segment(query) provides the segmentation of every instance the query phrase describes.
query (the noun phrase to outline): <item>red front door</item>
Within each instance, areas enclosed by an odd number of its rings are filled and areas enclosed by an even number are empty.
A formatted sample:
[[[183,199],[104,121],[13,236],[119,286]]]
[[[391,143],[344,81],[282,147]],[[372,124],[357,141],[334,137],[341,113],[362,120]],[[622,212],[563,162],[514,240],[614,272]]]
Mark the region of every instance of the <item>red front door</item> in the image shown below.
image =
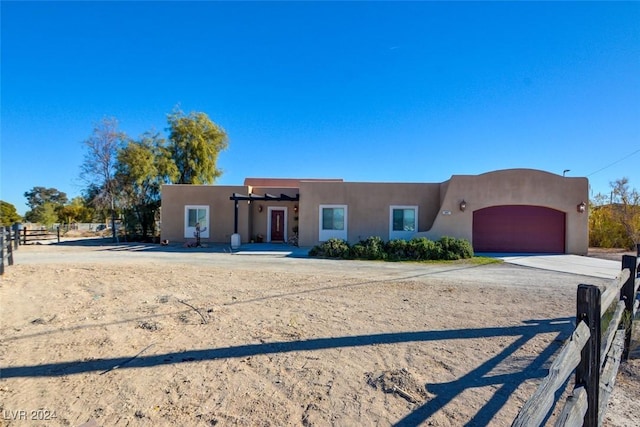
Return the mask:
[[[284,210],[271,210],[271,241],[284,241],[284,233],[285,223],[284,214]]]

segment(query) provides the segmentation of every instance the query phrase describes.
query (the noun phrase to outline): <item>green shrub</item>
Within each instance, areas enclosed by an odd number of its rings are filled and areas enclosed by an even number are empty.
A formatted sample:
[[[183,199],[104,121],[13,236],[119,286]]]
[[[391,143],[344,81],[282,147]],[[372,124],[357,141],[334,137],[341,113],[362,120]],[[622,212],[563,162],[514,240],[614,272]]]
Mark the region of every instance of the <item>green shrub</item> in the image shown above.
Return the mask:
[[[454,260],[472,258],[474,254],[471,244],[466,239],[458,239],[448,236],[444,236],[436,242],[438,243],[442,250],[441,259],[446,260]]]
[[[361,243],[357,243],[351,246],[350,254],[350,258],[353,259],[367,259],[365,255],[366,250],[363,244]]]
[[[385,250],[385,243],[379,236],[372,236],[352,246],[351,251],[351,257],[355,259],[380,260],[383,260],[387,258],[387,254]]]
[[[471,243],[467,240],[465,239],[457,239],[457,249],[462,259],[464,259],[473,258],[475,254],[474,253],[473,247]]]
[[[390,241],[386,243],[385,248],[389,260],[403,260],[408,258],[407,253],[408,242],[403,239],[390,240]]]
[[[398,239],[385,243],[380,237],[372,236],[351,246],[344,240],[332,238],[321,244],[313,247],[309,252],[309,256],[330,258],[380,260],[454,260],[472,258],[474,254],[471,244],[466,240],[445,236],[436,241],[432,241],[424,237],[414,238],[409,241]]]
[[[314,246],[309,252],[309,256],[319,257],[336,258],[341,258],[345,259],[349,258],[350,254],[350,248],[347,242],[341,239],[332,238],[324,242],[320,245]]]
[[[441,259],[441,247],[435,242],[423,237],[413,238],[408,242],[406,251],[408,259],[417,260],[436,260]]]

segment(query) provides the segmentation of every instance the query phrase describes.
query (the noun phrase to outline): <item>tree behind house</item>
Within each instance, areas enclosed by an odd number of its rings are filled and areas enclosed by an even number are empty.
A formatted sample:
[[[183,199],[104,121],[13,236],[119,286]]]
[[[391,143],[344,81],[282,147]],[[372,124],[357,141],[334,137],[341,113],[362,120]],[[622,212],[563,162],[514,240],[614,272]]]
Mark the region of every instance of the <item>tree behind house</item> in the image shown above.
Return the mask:
[[[156,133],[147,132],[138,140],[130,140],[118,152],[116,178],[125,215],[126,224],[128,233],[141,234],[142,239],[156,234],[156,218],[159,210],[161,185],[172,182],[178,175],[177,167],[170,157],[165,140]]]
[[[80,176],[89,186],[98,190],[93,201],[96,207],[108,208],[111,212],[113,240],[116,241],[115,218],[116,203],[118,192],[115,179],[117,152],[127,136],[118,130],[117,120],[113,118],[105,118],[96,125],[90,137],[83,141],[86,150]]]
[[[625,248],[634,248],[636,243],[640,243],[640,195],[636,189],[629,189],[628,178],[622,178],[610,183],[612,190],[609,195],[597,194],[591,202],[589,214],[589,245],[594,247]]]
[[[169,152],[177,168],[178,174],[175,183],[182,184],[212,184],[223,173],[217,166],[217,159],[220,152],[228,147],[227,135],[224,130],[212,121],[205,113],[193,112],[186,116],[181,110],[176,110],[168,116],[169,129]]]
[[[81,167],[81,177],[87,185],[84,192],[87,203],[99,214],[110,213],[115,237],[115,225],[112,220],[116,212],[123,217],[126,232],[145,239],[155,235],[156,221],[159,212],[161,185],[171,183],[194,184],[212,184],[223,172],[217,168],[218,153],[227,148],[227,136],[223,129],[211,121],[205,113],[192,112],[187,115],[175,109],[168,117],[169,141],[154,132],[147,132],[138,140],[128,139],[125,134],[117,130],[116,119],[105,119],[95,126],[92,134],[84,143],[86,150],[84,161]],[[73,209],[68,208],[64,213],[69,217],[73,216]]]
[[[628,247],[633,248],[635,243],[640,243],[640,193],[635,189],[630,189],[628,178],[624,177],[611,183],[613,200],[613,215],[616,221],[622,224],[630,243]]]
[[[55,188],[48,188],[41,186],[37,186],[24,193],[28,205],[30,210],[25,213],[25,220],[29,222],[45,224],[51,220],[51,208],[47,208],[47,211],[44,210],[45,204],[49,204],[53,206],[54,211],[57,213],[68,201],[66,193],[62,192]],[[51,224],[57,222],[56,218]]]
[[[84,223],[89,223],[93,222],[94,216],[94,210],[88,206],[83,197],[77,196],[68,204],[62,207],[58,212],[58,216],[60,224],[70,224],[75,222]]]

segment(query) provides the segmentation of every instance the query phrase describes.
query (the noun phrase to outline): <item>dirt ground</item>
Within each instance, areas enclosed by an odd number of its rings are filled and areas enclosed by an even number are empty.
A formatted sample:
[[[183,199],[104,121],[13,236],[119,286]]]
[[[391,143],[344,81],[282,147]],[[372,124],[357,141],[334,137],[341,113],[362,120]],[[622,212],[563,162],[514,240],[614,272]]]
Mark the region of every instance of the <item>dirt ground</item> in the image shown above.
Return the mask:
[[[0,282],[0,394],[1,426],[79,426],[90,421],[99,426],[215,426],[356,425],[509,426],[525,400],[533,393],[557,351],[574,327],[575,290],[578,283],[602,284],[603,280],[501,264],[477,265],[466,263],[430,264],[335,261],[241,255],[139,245],[68,245],[22,246]],[[607,416],[609,426],[640,426],[638,359],[623,366]]]
[[[588,253],[588,257],[593,257],[617,261],[621,261],[623,255],[636,256],[636,251],[632,251],[624,249],[608,248],[589,248]]]

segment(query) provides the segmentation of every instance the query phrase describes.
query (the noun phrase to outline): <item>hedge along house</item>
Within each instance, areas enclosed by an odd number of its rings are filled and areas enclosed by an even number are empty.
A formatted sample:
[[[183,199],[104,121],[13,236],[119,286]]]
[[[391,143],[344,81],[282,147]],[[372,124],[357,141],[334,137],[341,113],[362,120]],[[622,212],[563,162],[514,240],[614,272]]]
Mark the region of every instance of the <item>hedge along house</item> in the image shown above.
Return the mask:
[[[587,178],[564,177],[539,170],[511,169],[476,175],[454,175],[444,183],[379,183],[345,182],[341,180],[246,179],[243,186],[167,185],[162,188],[162,211],[161,238],[176,242],[192,239],[198,221],[208,229],[201,234],[202,241],[230,243],[231,235],[237,230],[243,243],[261,238],[265,241],[286,241],[294,232],[298,232],[300,246],[312,246],[333,237],[340,238],[353,243],[371,236],[379,236],[385,240],[423,236],[436,240],[444,235],[470,240],[476,252],[522,252],[586,254],[588,249]]]

